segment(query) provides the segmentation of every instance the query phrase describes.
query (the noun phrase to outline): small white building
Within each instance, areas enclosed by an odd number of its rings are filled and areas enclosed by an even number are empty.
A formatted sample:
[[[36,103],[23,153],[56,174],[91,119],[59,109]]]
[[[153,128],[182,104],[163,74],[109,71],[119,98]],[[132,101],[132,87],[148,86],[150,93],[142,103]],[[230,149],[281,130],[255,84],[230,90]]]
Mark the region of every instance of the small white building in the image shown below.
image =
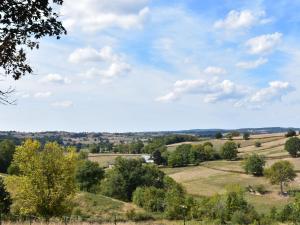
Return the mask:
[[[145,161],[147,163],[154,163],[154,161],[151,155],[143,154],[142,157]]]

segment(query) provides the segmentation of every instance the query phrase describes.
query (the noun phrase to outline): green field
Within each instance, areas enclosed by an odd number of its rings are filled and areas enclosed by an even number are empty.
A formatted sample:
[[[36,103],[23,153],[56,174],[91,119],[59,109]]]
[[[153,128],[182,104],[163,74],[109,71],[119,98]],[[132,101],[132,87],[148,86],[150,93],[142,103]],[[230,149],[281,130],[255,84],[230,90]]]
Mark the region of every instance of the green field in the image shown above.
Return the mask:
[[[278,196],[279,187],[275,185],[271,185],[265,177],[255,177],[244,173],[242,161],[213,161],[202,163],[198,166],[181,168],[163,168],[163,171],[180,183],[185,187],[188,193],[197,196],[211,196],[217,193],[224,193],[226,185],[231,184],[238,184],[245,188],[250,185],[254,187],[258,185],[262,185],[267,189],[268,193],[264,195],[257,195],[246,193],[246,197],[256,208],[260,212],[267,213],[272,206],[282,206],[292,200],[293,198]],[[275,162],[281,159],[290,161],[294,165],[297,172],[300,172],[300,159],[296,158],[290,158],[288,154],[284,149],[284,144],[287,139],[283,136],[273,135],[268,136],[264,135],[260,136],[258,135],[246,141],[236,139],[233,141],[241,143],[242,148],[239,148],[239,156],[242,158],[248,154],[255,153],[267,156],[267,167],[271,165]],[[295,181],[290,184],[288,188],[300,189],[300,173]],[[228,140],[211,140],[217,150],[221,145]],[[258,139],[262,144],[262,146],[258,148],[253,145]],[[177,145],[173,145],[168,147],[172,151]]]

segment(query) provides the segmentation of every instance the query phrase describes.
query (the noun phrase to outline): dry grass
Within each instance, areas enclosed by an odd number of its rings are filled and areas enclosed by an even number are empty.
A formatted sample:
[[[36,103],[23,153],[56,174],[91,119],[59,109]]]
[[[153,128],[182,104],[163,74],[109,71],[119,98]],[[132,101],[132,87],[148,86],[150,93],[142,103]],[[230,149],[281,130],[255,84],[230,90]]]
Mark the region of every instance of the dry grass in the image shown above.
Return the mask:
[[[89,154],[89,160],[96,162],[98,162],[100,166],[106,167],[110,165],[110,164],[114,164],[114,162],[117,157],[121,157],[129,159],[136,159],[141,157],[141,155],[135,154]]]

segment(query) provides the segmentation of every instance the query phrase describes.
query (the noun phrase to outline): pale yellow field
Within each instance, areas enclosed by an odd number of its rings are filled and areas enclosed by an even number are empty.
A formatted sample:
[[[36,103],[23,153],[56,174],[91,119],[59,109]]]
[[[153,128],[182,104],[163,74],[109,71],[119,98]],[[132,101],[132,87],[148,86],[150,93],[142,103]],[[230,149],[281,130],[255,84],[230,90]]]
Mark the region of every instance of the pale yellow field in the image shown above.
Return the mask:
[[[100,166],[106,167],[114,163],[114,162],[117,157],[121,157],[129,159],[134,159],[141,158],[141,155],[135,154],[89,154],[89,160],[96,162],[98,162]]]

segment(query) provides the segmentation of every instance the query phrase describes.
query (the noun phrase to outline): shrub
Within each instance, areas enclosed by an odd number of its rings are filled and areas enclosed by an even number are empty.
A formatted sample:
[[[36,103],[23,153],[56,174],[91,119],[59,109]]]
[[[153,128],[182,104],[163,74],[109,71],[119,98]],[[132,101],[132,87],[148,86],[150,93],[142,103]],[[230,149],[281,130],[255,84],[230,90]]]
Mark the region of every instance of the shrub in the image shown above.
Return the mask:
[[[294,137],[290,138],[286,141],[285,146],[285,150],[289,152],[289,154],[293,157],[297,157],[300,151],[300,139],[297,137]]]
[[[244,160],[244,168],[246,173],[251,174],[256,176],[260,176],[263,175],[263,172],[266,161],[264,156],[260,156],[256,154],[253,154],[249,156]]]
[[[165,190],[156,188],[154,187],[138,187],[133,194],[133,202],[137,205],[141,207],[150,212],[163,212],[164,210],[164,206]]]
[[[262,146],[261,142],[257,141],[256,141],[254,145],[256,146],[254,147],[258,147],[257,148]]]
[[[232,160],[236,159],[237,157],[238,149],[237,151],[237,146],[234,141],[229,141],[225,143],[222,147],[221,151],[221,155],[223,159]]]
[[[267,190],[264,185],[260,184],[262,185],[258,185],[254,187],[256,191],[260,194],[263,194],[267,193]]]
[[[1,213],[5,214],[9,213],[11,202],[12,204],[9,193],[6,190],[4,184],[3,179],[4,178],[0,177],[0,215]],[[1,221],[1,217],[0,219]]]

